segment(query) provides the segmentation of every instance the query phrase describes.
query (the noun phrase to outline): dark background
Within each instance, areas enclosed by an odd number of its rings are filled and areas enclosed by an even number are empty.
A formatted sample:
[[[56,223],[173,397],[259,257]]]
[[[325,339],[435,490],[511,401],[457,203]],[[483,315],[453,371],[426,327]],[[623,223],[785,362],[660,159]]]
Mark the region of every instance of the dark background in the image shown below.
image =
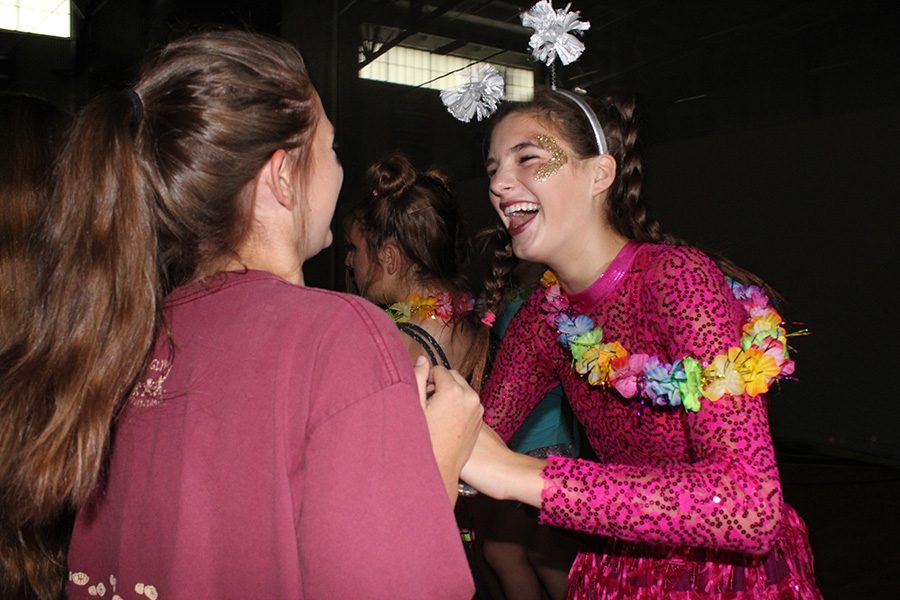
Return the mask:
[[[897,172],[900,144],[900,10],[890,1],[574,1],[573,6],[593,25],[583,38],[588,49],[579,61],[558,71],[561,86],[581,86],[594,95],[618,89],[637,94],[643,111],[647,186],[656,216],[670,232],[724,254],[767,279],[787,297],[786,318],[807,325],[815,334],[795,340],[798,381],[785,383],[772,397],[772,422],[787,496],[810,525],[820,583],[828,598],[893,597],[900,581],[900,519],[895,515],[900,493],[900,401],[892,383],[898,369],[896,301],[898,214]],[[326,288],[344,287],[340,218],[359,195],[365,165],[392,149],[405,150],[420,166],[439,165],[451,174],[473,230],[491,219],[482,164],[483,123],[460,124],[446,113],[437,92],[358,79],[362,37],[409,42],[433,35],[451,40],[437,51],[464,54],[479,46],[508,51],[496,60],[523,61],[529,34],[517,16],[532,3],[473,0],[441,2],[350,0],[311,2],[284,1],[80,0],[73,4],[73,40],[0,32],[0,90],[37,92],[74,111],[94,92],[128,85],[145,51],[200,26],[229,25],[280,35],[296,43],[306,58],[336,129],[346,176],[335,225],[336,245],[308,264],[307,281]],[[536,81],[545,82],[548,73],[538,64]]]

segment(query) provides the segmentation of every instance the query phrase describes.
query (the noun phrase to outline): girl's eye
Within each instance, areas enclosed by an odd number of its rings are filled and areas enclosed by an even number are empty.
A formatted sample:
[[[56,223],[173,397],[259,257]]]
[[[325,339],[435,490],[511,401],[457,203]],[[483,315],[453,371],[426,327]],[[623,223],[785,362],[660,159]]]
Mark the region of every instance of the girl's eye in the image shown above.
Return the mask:
[[[521,165],[533,159],[539,158],[535,155],[524,155],[519,157],[519,161]]]
[[[496,169],[490,169],[488,170],[487,171],[487,175],[489,178],[493,178],[497,171]]]

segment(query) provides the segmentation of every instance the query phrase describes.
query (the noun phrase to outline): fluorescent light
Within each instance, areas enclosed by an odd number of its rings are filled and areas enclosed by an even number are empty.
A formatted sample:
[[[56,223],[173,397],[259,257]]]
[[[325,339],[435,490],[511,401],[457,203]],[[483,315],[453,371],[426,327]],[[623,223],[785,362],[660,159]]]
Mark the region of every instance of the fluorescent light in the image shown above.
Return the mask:
[[[438,54],[423,50],[398,45],[390,49],[359,71],[359,78],[437,90],[453,88],[468,80],[468,71],[466,67],[476,60],[443,54]],[[492,65],[503,75],[505,82],[504,99],[516,101],[530,100],[533,95],[533,72],[529,69],[507,66],[486,61],[474,64],[470,67],[475,69],[485,65]]]
[[[67,38],[71,37],[71,13],[70,0],[0,0],[0,29]]]

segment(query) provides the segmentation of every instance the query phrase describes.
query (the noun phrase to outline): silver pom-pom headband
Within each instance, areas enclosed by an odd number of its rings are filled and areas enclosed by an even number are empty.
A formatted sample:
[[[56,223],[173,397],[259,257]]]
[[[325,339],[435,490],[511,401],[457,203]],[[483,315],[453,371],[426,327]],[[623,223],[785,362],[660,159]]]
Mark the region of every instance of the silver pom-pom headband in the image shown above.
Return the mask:
[[[608,154],[608,145],[599,120],[595,112],[585,100],[579,95],[571,91],[553,88],[554,92],[563,96],[569,99],[579,107],[586,117],[591,127],[599,154]]]
[[[479,70],[470,72],[468,82],[456,88],[441,91],[440,96],[444,104],[452,115],[461,121],[468,123],[474,116],[479,121],[489,116],[496,110],[504,92],[505,83],[501,74],[493,67],[489,65],[483,67]]]
[[[554,9],[550,0],[540,0],[527,12],[522,15],[522,24],[535,30],[529,42],[534,59],[544,62],[551,70],[552,90],[574,102],[587,118],[594,136],[596,146],[599,154],[608,154],[608,146],[598,118],[595,112],[583,98],[574,92],[557,89],[556,84],[555,61],[558,57],[563,65],[567,65],[579,58],[584,50],[584,45],[577,37],[590,28],[590,21],[580,21],[580,11],[570,11],[571,4],[567,4],[565,9]]]
[[[528,42],[534,59],[546,63],[551,69],[552,90],[574,102],[587,118],[594,136],[596,146],[599,154],[608,154],[608,145],[599,120],[595,112],[585,100],[576,93],[556,88],[555,61],[558,57],[565,66],[578,59],[584,50],[584,44],[576,38],[591,27],[589,22],[580,20],[580,12],[569,10],[571,3],[564,9],[554,9],[550,0],[540,0],[521,16],[523,25],[535,31]],[[475,73],[470,74],[469,82],[457,88],[441,92],[441,98],[451,114],[461,121],[468,122],[475,116],[479,121],[493,113],[496,109],[504,92],[503,77],[492,67],[488,66]]]

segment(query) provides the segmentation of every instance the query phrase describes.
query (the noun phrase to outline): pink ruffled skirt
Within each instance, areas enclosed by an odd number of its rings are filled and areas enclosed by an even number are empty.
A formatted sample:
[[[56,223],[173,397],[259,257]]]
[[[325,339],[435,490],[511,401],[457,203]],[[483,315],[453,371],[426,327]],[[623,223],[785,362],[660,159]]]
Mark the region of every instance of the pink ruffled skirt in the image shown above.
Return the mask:
[[[812,554],[808,542],[807,527],[793,509],[785,504],[780,531],[773,549],[765,555],[756,556],[732,552],[692,548],[655,546],[618,540],[607,540],[593,552],[581,552],[570,570],[568,600],[601,600],[625,598],[635,600],[666,598],[675,600],[702,599],[742,600],[783,599],[820,600],[822,596],[815,583]]]

